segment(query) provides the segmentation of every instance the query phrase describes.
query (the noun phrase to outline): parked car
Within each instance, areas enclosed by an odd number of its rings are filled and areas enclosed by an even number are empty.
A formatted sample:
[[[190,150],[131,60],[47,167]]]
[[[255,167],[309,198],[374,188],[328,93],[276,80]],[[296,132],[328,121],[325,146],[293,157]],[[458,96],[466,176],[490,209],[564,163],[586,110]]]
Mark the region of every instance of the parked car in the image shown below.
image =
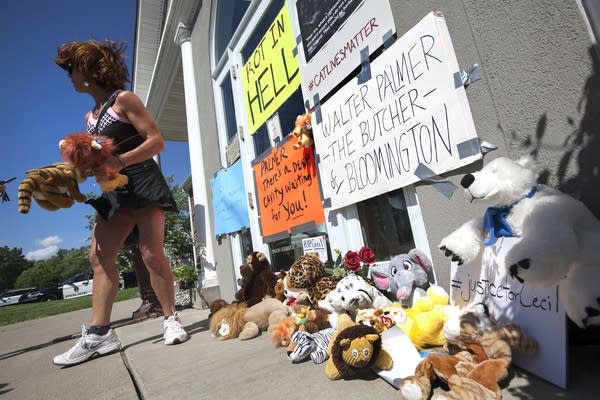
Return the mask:
[[[137,279],[137,277],[135,271],[124,271],[120,273],[121,280],[120,285],[121,288],[129,288],[138,286]]]
[[[70,277],[65,280],[47,288],[39,289],[39,301],[50,301],[88,295],[92,294],[93,275],[93,271],[85,271]]]
[[[40,291],[34,287],[28,288],[12,289],[6,291],[0,295],[0,306],[4,306],[22,303],[31,301],[31,297],[36,299],[32,301],[37,301],[36,293]]]

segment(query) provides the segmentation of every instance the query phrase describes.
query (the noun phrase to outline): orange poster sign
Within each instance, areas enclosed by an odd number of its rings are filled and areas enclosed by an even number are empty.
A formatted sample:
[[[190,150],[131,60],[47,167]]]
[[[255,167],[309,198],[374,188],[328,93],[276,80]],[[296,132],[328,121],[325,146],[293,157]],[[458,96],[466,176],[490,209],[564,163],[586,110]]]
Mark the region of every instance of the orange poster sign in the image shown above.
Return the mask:
[[[273,148],[271,152],[253,166],[254,177],[259,208],[262,236],[269,236],[283,232],[290,232],[292,228],[307,223],[312,222],[319,224],[324,222],[324,213],[321,198],[321,194],[314,159],[314,153],[312,148],[293,149],[292,146],[296,141],[288,140],[278,148]]]

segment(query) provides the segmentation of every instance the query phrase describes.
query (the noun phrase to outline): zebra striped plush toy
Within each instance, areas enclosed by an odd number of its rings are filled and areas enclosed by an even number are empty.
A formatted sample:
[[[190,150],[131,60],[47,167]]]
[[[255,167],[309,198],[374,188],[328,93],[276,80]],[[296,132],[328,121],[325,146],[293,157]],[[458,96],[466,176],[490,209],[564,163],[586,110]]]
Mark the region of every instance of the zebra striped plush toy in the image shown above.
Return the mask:
[[[328,359],[327,347],[335,329],[330,327],[316,332],[317,333],[310,333],[306,331],[297,331],[292,335],[288,349],[288,358],[294,363],[298,363],[310,357],[316,365],[324,362]]]

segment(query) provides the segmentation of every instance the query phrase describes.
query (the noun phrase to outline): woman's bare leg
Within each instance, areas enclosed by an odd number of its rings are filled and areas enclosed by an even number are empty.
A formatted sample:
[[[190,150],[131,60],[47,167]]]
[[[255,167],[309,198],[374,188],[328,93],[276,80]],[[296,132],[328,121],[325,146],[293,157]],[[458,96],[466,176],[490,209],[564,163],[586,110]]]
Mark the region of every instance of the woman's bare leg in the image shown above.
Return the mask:
[[[135,219],[139,233],[139,244],[142,257],[149,271],[151,284],[161,304],[165,316],[174,315],[175,309],[174,282],[172,272],[167,258],[164,251],[164,212],[160,207],[154,206],[148,206],[135,211]]]
[[[94,272],[92,298],[92,311],[91,326],[105,326],[110,324],[111,313],[114,299],[118,290],[119,280],[119,274],[116,265],[116,255],[135,223],[132,215],[118,212],[108,221],[98,217],[92,233],[92,241],[89,254],[89,259]]]

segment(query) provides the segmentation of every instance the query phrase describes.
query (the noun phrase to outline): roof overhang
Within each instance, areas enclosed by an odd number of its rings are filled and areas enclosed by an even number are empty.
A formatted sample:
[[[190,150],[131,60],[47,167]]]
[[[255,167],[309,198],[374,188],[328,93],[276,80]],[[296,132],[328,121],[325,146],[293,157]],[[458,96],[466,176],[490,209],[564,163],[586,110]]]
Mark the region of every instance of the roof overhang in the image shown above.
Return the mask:
[[[202,0],[138,0],[135,47],[134,56],[134,74],[133,91],[141,98],[149,111],[154,117],[165,140],[180,141],[188,141],[183,78],[180,47],[175,41],[178,25],[182,23],[189,27],[193,27],[200,8],[202,4]]]

